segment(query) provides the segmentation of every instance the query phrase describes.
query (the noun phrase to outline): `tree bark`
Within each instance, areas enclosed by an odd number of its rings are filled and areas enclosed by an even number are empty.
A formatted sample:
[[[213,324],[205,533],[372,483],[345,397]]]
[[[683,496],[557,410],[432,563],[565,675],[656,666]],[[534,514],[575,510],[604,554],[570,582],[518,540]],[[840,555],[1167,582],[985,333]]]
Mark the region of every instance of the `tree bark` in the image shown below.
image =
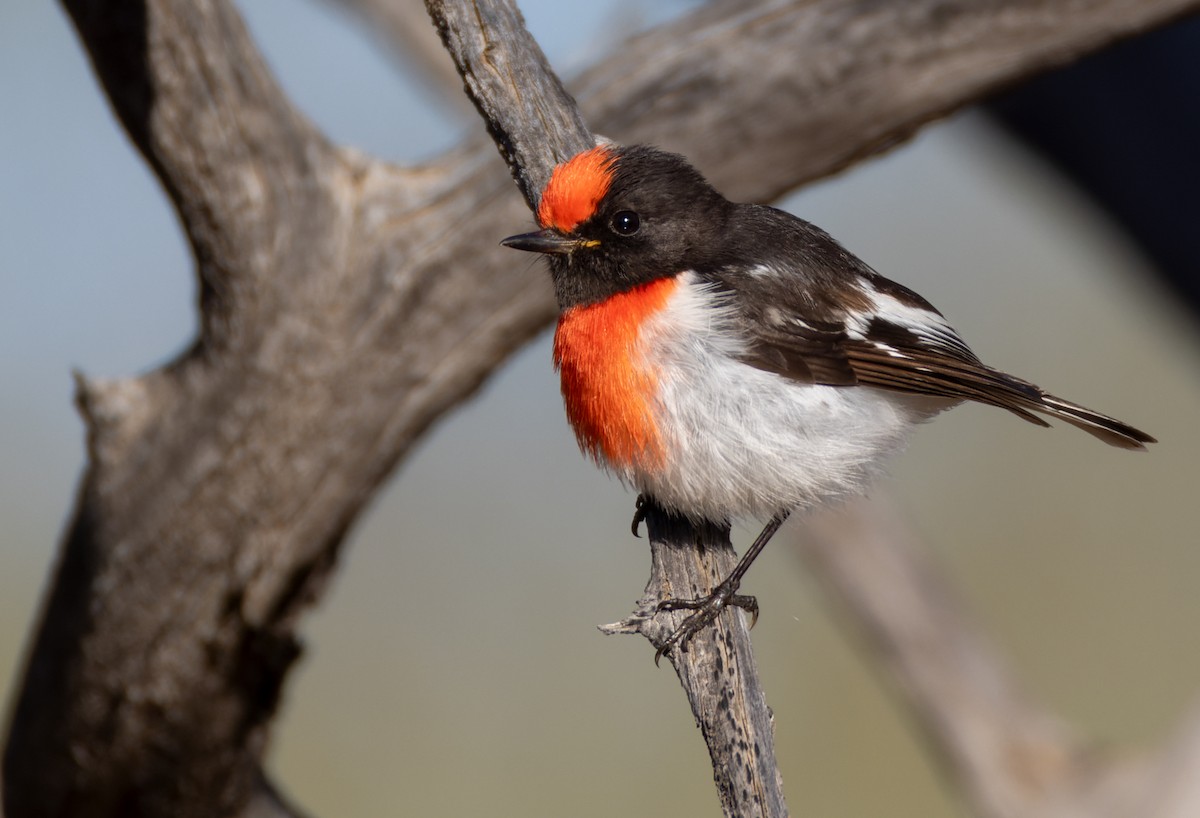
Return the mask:
[[[116,114],[166,189],[192,247],[199,284],[200,334],[182,357],[141,377],[102,381],[79,377],[78,403],[88,431],[88,462],[11,724],[4,760],[5,808],[8,817],[263,814],[290,811],[262,781],[260,765],[282,684],[299,648],[294,634],[300,616],[322,593],[349,525],[412,444],[445,411],[470,395],[496,366],[553,318],[548,283],[494,244],[528,221],[490,147],[475,141],[423,167],[399,168],[332,145],[288,103],[226,0],[64,0]],[[1008,83],[1200,8],[1198,0],[919,0],[902,4],[839,0],[755,4],[720,2],[633,40],[578,81],[578,95],[600,132],[627,142],[655,142],[690,155],[718,186],[737,198],[765,200],[908,137],[917,127]],[[522,190],[536,192],[549,164],[575,146],[513,143],[505,149],[544,157],[523,165]]]
[[[673,650],[665,655],[679,678],[708,749],[721,806],[725,816],[777,818],[788,815],[774,745],[773,717],[766,701],[743,612],[733,607],[688,642],[686,650]],[[665,599],[703,597],[732,572],[738,560],[729,539],[729,526],[693,526],[687,520],[668,514],[651,503],[646,506],[646,527],[651,547],[651,577],[633,615],[620,622],[600,627],[603,633],[641,635],[657,648],[662,646],[686,618],[688,611],[658,612],[657,605]]]

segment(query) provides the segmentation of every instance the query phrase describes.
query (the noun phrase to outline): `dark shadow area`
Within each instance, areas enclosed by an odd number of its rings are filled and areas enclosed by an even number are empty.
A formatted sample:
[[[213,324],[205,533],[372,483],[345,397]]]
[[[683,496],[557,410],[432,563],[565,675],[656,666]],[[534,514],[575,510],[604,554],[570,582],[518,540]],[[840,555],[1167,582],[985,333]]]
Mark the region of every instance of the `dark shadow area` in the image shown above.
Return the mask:
[[[989,103],[988,110],[1010,132],[1047,157],[1109,213],[1125,229],[1195,315],[1200,316],[1200,21],[1199,17],[1124,43],[1065,69],[1041,77]]]

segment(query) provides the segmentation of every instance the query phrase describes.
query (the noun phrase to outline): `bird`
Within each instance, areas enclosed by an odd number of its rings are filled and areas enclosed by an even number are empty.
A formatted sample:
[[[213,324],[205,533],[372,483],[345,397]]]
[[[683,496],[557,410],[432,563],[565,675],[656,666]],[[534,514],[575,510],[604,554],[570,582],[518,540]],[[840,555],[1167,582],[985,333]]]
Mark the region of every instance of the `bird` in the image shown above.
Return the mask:
[[[863,493],[917,426],[959,403],[973,401],[1005,409],[1028,422],[1049,427],[1044,415],[1074,425],[1115,447],[1143,451],[1155,438],[1121,421],[1060,398],[981,362],[942,314],[921,295],[882,276],[820,228],[774,206],[729,202],[682,156],[649,146],[603,142],[556,165],[537,202],[538,230],[502,239],[506,247],[545,255],[560,311],[552,346],[566,413],[582,452],[639,493],[639,514],[645,500],[697,523],[753,518],[767,523],[732,572],[704,598],[663,600],[658,609],[692,611],[659,647],[655,660],[687,642],[731,604],[758,613],[755,598],[737,593],[748,568],[789,515]]]

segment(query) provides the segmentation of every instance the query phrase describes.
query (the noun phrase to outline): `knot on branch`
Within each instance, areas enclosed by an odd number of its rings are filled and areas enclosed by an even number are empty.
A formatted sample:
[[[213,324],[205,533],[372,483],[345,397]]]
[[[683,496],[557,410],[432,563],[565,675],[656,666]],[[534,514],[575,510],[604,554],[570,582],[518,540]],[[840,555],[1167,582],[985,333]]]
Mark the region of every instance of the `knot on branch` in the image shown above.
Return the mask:
[[[148,419],[150,403],[147,399],[147,389],[143,378],[90,379],[78,369],[72,372],[75,385],[75,404],[86,426],[88,456],[93,463],[114,459],[117,452],[123,451],[138,434]]]

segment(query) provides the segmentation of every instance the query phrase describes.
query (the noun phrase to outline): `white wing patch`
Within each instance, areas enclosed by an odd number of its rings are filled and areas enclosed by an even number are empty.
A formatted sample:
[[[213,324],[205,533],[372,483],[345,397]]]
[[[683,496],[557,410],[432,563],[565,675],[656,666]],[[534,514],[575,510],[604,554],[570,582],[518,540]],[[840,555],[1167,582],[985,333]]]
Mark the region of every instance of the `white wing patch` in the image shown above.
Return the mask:
[[[848,336],[860,340],[869,340],[867,336],[869,325],[872,319],[876,318],[886,321],[909,331],[933,347],[952,350],[973,360],[974,355],[946,319],[937,312],[901,302],[895,296],[879,292],[870,282],[864,281],[863,288],[872,305],[872,312],[852,314],[847,321]],[[883,344],[876,344],[892,354],[893,349]]]

